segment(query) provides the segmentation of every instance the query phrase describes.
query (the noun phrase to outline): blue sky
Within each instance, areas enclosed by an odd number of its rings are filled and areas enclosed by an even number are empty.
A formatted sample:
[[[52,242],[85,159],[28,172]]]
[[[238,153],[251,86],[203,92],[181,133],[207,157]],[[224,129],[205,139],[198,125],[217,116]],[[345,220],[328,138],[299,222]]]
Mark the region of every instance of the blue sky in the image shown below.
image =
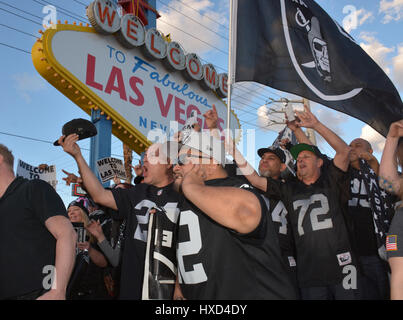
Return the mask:
[[[41,11],[47,3],[58,6],[57,19],[70,22],[85,20],[85,5],[89,4],[90,0],[21,0],[17,1],[0,0],[0,62],[1,72],[0,83],[1,93],[0,142],[8,146],[13,152],[15,157],[33,165],[44,163],[56,165],[58,184],[57,190],[66,204],[72,200],[70,188],[63,185],[61,169],[77,173],[77,168],[73,159],[51,143],[60,136],[63,124],[74,118],[89,118],[82,110],[60,93],[38,74],[34,67],[29,53],[41,28],[42,20],[46,15]],[[317,0],[319,4],[334,18],[343,25],[363,48],[384,69],[403,97],[403,0]],[[182,44],[187,52],[196,52],[206,62],[213,63],[221,73],[227,70],[229,2],[220,0],[157,0],[157,9],[161,15],[156,27],[163,32],[171,34],[172,39]],[[243,129],[256,129],[256,138],[251,150],[270,145],[276,137],[277,133],[261,127],[257,111],[270,98],[277,99],[293,96],[256,84],[250,83],[237,85],[234,91],[233,106],[240,119]],[[321,121],[327,124],[334,130],[348,143],[353,139],[361,136],[371,141],[376,151],[376,156],[380,159],[383,140],[360,121],[313,103],[311,108]],[[112,141],[112,154],[117,157],[122,156],[122,143],[113,136]],[[328,145],[320,142],[321,149],[331,155],[332,151]],[[79,142],[83,149],[89,149],[89,139]],[[351,14],[356,15],[356,25],[352,24]],[[256,165],[259,160],[248,157]],[[85,156],[89,156],[89,151],[83,150]]]

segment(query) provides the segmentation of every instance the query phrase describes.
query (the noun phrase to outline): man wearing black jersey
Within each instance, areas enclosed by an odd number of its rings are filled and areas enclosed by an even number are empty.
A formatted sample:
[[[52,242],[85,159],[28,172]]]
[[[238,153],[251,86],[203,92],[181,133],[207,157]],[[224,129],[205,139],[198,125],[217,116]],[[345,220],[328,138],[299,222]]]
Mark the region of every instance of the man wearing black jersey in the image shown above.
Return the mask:
[[[292,279],[296,281],[296,273],[295,246],[294,241],[287,217],[288,211],[281,200],[272,198],[268,199],[264,197],[272,220],[279,238],[281,251],[286,264],[291,274]],[[277,147],[269,146],[270,147],[258,149],[257,153],[261,157],[258,168],[259,176],[255,170],[248,178],[254,185],[264,181],[267,185],[266,178],[270,177],[277,180],[281,180],[281,174],[286,168],[285,162],[286,158],[284,151]],[[233,158],[240,159],[244,157],[237,150],[238,156]]]
[[[267,218],[266,205],[262,197],[248,185],[241,182],[235,178],[229,178],[226,171],[222,166],[224,153],[223,145],[218,139],[214,139],[210,134],[193,132],[184,143],[180,151],[178,163],[174,168],[175,182],[187,198],[181,206],[179,229],[179,241],[177,250],[179,283],[185,299],[296,299],[296,291],[287,273],[282,259],[278,240],[271,220]]]
[[[350,149],[339,137],[317,120],[315,116],[306,107],[304,112],[297,112],[299,127],[314,128],[335,149],[336,154],[331,164],[324,169],[322,155],[317,147],[303,143],[295,146],[290,150],[297,162],[298,179],[291,180],[286,183],[267,177],[266,187],[260,184],[260,188],[265,191],[268,198],[278,198],[282,200],[287,208],[296,244],[298,281],[303,299],[356,299],[357,277],[355,263],[350,244],[349,235],[344,213],[347,208],[348,193],[343,192],[349,188],[347,171],[349,162],[349,155]]]
[[[171,217],[179,214],[177,207],[179,194],[172,189],[173,183],[172,164],[167,163],[165,155],[160,154],[161,146],[157,144],[152,145],[148,150],[144,158],[143,172],[144,182],[128,190],[122,189],[105,190],[85,161],[77,144],[78,135],[73,134],[68,136],[63,140],[64,136],[60,137],[59,142],[63,147],[64,151],[70,154],[76,161],[86,189],[96,203],[117,210],[116,214],[113,218],[127,220],[126,225],[124,247],[122,257],[120,299],[141,299],[144,274],[144,267],[149,216],[150,212],[155,207],[163,208]]]

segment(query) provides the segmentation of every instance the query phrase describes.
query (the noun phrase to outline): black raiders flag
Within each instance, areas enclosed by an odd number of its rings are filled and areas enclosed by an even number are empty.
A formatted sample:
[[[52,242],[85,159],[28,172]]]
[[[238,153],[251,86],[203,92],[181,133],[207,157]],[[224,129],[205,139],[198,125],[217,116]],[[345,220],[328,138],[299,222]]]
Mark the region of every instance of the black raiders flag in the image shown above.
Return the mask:
[[[246,81],[255,81],[283,91],[293,93],[334,109],[361,120],[386,137],[390,123],[403,118],[403,104],[398,92],[388,77],[343,28],[335,21],[313,0],[235,0],[233,18],[233,26],[232,34],[237,47],[230,50],[236,54],[232,63],[235,67],[235,82]]]
[[[179,215],[176,202],[173,206],[163,208],[157,207],[151,208],[148,229],[144,276],[142,295],[142,300],[169,300],[173,299],[175,284],[177,273],[176,250],[177,240],[177,223]]]

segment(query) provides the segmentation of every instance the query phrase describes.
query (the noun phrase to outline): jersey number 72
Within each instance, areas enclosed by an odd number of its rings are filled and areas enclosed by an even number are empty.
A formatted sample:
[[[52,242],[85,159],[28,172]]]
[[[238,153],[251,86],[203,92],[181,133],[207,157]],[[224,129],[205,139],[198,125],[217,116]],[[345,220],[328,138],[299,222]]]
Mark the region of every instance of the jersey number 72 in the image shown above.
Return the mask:
[[[293,202],[293,205],[295,212],[298,212],[298,233],[300,236],[304,235],[304,231],[303,224],[305,216],[309,213],[312,229],[314,231],[331,228],[333,227],[332,218],[326,218],[320,221],[319,222],[319,217],[328,214],[329,210],[329,206],[327,197],[322,194],[313,194],[309,199],[297,200]],[[321,205],[318,207],[312,208],[312,205],[318,203]]]

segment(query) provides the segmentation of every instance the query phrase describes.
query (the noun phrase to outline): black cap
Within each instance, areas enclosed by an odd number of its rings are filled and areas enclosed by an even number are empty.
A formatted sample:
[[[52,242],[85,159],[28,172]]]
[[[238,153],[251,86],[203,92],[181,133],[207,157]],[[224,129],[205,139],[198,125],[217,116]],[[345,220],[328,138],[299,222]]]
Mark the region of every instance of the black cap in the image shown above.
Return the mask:
[[[294,145],[290,150],[290,152],[294,158],[296,160],[300,152],[305,151],[309,151],[313,153],[318,157],[322,158],[323,156],[323,155],[320,151],[317,146],[307,144],[303,143],[299,143],[301,144]]]
[[[67,209],[72,206],[76,206],[82,209],[87,216],[89,215],[88,203],[83,199],[81,198],[79,198],[73,201],[68,205]]]
[[[274,154],[279,158],[282,163],[285,163],[286,161],[286,156],[284,152],[279,147],[269,146],[270,147],[258,149],[257,153],[261,158],[265,153],[269,152]]]
[[[67,137],[68,135],[73,134],[78,134],[80,140],[95,136],[97,134],[97,130],[93,123],[90,121],[80,118],[76,119],[74,119],[70,121],[65,124],[64,125],[62,129],[62,134]],[[58,140],[54,141],[54,146],[59,146]]]

